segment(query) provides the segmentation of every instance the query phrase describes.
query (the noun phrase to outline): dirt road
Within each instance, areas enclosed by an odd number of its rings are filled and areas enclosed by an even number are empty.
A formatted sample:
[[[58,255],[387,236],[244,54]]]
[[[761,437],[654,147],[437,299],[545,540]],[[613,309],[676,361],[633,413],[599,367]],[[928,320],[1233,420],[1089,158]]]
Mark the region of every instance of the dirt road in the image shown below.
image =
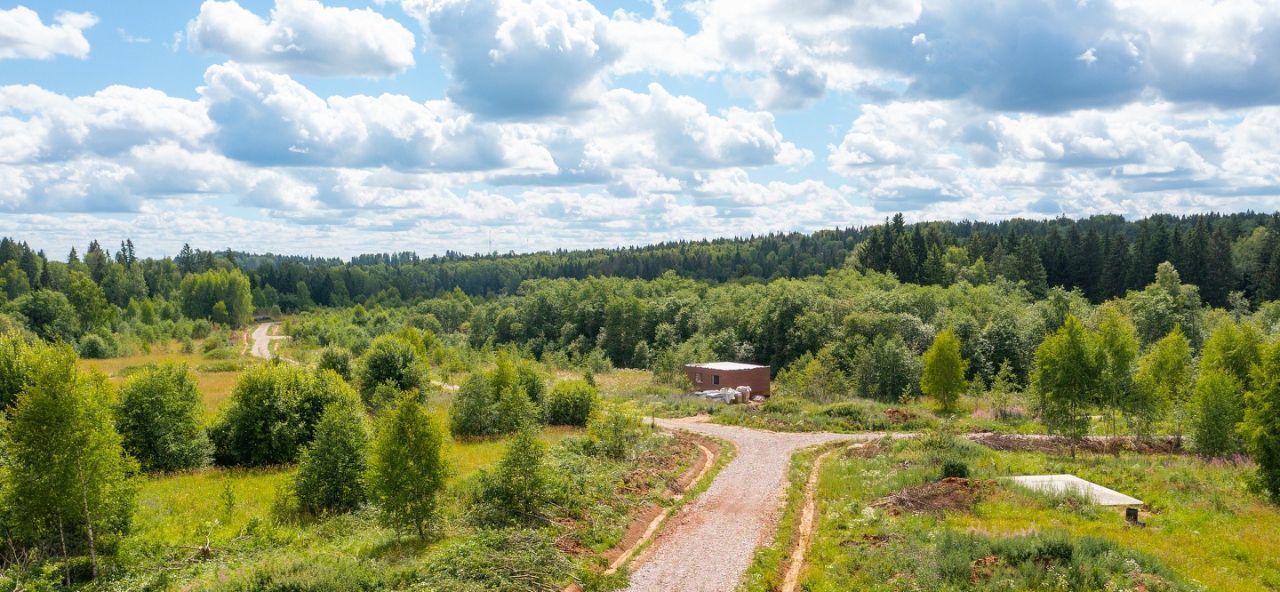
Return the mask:
[[[784,496],[791,455],[799,449],[834,441],[860,441],[878,439],[881,434],[782,433],[713,424],[695,418],[657,421],[664,428],[685,430],[729,440],[737,449],[734,458],[718,475],[707,491],[670,521],[648,552],[633,565],[629,592],[733,592],[750,564],[755,550],[772,539]]]
[[[270,335],[270,328],[278,324],[273,322],[267,322],[258,325],[251,334],[251,339],[250,352],[252,356],[264,359],[271,359],[272,355],[270,344],[273,341],[288,339],[287,336]]]

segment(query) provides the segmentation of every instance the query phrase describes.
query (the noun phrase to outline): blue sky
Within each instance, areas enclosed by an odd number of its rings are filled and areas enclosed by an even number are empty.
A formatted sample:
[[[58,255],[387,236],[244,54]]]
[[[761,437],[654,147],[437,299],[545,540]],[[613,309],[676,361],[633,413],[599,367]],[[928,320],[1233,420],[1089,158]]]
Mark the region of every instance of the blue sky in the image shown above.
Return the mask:
[[[900,210],[911,219],[980,219],[1278,209],[1280,178],[1280,4],[1267,0],[988,0],[689,0],[250,0],[73,2],[0,3],[0,231],[56,253],[96,238],[112,245],[129,236],[148,255],[173,254],[180,245],[337,256],[410,249],[425,253],[593,247],[875,223]]]

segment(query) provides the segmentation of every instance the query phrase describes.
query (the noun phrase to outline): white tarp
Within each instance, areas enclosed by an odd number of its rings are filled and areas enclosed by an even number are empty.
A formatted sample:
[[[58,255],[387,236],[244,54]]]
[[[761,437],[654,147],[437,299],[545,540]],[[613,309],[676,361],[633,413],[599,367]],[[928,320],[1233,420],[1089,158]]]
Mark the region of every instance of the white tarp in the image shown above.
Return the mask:
[[[1061,494],[1074,493],[1085,497],[1102,506],[1141,506],[1143,502],[1137,499],[1070,474],[1060,475],[1040,475],[1011,477],[1012,481],[1031,490],[1054,494]]]

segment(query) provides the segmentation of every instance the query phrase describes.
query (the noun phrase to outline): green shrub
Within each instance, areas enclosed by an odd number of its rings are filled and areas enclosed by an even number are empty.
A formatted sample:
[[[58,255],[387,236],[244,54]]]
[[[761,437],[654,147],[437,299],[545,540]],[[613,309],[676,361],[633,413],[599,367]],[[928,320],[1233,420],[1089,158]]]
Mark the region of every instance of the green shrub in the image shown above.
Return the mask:
[[[80,357],[88,359],[104,359],[114,356],[114,347],[108,341],[98,334],[86,334],[81,339],[78,348]]]
[[[354,373],[362,397],[368,405],[372,405],[372,398],[377,388],[385,383],[391,382],[397,390],[420,392],[427,383],[423,362],[414,348],[410,343],[396,336],[387,335],[375,339],[356,363]]]
[[[599,400],[598,389],[583,380],[561,382],[553,388],[547,398],[544,408],[544,414],[549,425],[556,425],[586,426]]]
[[[842,419],[852,423],[865,423],[870,415],[870,411],[866,404],[854,401],[846,401],[831,404],[822,408],[821,413],[829,417]]]
[[[605,406],[591,418],[588,424],[588,434],[593,441],[595,450],[606,457],[621,460],[628,458],[644,434],[644,428],[640,417],[617,403]]]
[[[495,369],[490,372],[476,372],[469,377],[454,396],[449,411],[450,429],[455,437],[490,436],[515,432],[528,423],[538,421],[542,414],[525,389],[527,385],[520,380],[516,366],[505,354],[500,354]]]
[[[312,514],[332,512],[347,512],[357,509],[366,499],[364,480],[367,463],[368,434],[363,406],[353,397],[347,400],[339,400],[327,406],[316,427],[314,440],[301,452],[294,488],[302,510]]]
[[[215,460],[221,465],[237,465],[258,466],[291,463],[295,461],[301,448],[312,440],[314,428],[326,406],[333,402],[355,394],[348,385],[332,372],[317,372],[299,367],[273,363],[251,367],[237,380],[226,409],[210,431],[216,446]]]
[[[969,476],[969,469],[966,463],[958,461],[948,461],[943,463],[941,471],[941,478],[958,478],[967,479]]]
[[[317,368],[323,370],[332,370],[344,379],[350,381],[352,377],[352,369],[353,357],[350,351],[344,348],[336,346],[330,346],[323,349],[319,354],[317,362]]]
[[[212,350],[207,350],[203,355],[204,359],[224,361],[237,357],[237,353],[229,347],[220,347]]]
[[[779,415],[784,415],[799,414],[804,412],[806,408],[806,404],[802,399],[787,397],[772,397],[761,405],[761,411],[767,413]]]
[[[532,525],[545,516],[545,510],[551,500],[552,477],[545,462],[545,446],[539,441],[537,432],[530,426],[521,430],[510,443],[504,456],[492,471],[482,470],[476,477],[476,485],[472,495],[470,513],[477,523],[486,526]]]
[[[120,401],[116,411],[116,426],[123,439],[124,449],[137,459],[144,470],[155,471],[174,471],[198,468],[209,463],[214,449],[201,423],[202,400],[193,377],[184,365],[163,365],[148,367],[129,377],[121,391]]]

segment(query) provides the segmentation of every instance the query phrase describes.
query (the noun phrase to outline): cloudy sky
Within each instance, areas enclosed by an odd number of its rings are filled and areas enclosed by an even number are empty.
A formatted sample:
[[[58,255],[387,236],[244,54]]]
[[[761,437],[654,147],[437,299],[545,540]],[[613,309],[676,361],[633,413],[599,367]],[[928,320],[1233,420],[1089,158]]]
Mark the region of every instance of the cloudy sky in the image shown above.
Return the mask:
[[[172,254],[180,246],[342,256],[375,251],[464,252],[642,244],[664,240],[868,224],[900,210],[911,219],[1036,217],[1280,209],[1280,3],[1273,0],[598,0],[321,0],[91,1],[0,2],[0,231],[56,253],[95,237],[111,245],[130,236],[147,255]]]

